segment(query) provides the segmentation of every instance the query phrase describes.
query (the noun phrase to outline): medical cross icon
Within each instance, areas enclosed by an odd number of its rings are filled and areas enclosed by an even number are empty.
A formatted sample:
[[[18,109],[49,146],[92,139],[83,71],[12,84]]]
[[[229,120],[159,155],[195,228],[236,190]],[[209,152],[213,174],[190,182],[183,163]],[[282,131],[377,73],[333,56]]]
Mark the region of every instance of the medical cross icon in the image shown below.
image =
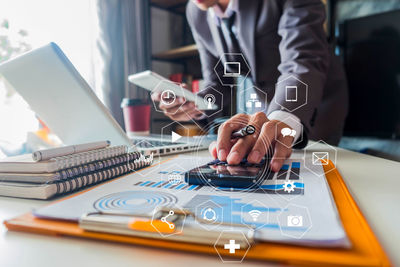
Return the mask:
[[[236,240],[230,240],[229,244],[224,244],[224,249],[229,249],[229,253],[232,254],[233,254],[237,251],[234,250],[239,249],[240,249],[240,244],[236,244],[235,241]]]

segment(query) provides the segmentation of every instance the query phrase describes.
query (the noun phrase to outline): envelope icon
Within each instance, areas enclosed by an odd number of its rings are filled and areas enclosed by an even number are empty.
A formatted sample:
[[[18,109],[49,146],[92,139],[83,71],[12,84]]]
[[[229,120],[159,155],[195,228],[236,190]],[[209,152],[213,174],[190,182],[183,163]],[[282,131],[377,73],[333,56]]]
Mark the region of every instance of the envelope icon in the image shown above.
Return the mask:
[[[315,165],[328,165],[329,163],[329,153],[327,152],[313,152],[312,155],[312,164]]]

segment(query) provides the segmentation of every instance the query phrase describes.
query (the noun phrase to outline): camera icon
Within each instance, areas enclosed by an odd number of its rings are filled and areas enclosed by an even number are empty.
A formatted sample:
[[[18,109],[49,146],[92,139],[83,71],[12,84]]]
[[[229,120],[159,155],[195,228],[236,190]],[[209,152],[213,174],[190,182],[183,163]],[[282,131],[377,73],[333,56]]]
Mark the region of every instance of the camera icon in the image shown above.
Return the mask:
[[[303,225],[303,217],[299,215],[288,215],[287,218],[287,226],[290,227],[302,227]]]

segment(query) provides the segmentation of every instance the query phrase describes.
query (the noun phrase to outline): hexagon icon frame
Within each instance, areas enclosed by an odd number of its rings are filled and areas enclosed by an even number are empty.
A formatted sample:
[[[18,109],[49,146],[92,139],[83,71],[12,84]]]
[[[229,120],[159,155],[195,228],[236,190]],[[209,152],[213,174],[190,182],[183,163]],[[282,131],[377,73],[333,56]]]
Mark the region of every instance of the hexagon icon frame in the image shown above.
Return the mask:
[[[244,204],[241,208],[241,223],[251,229],[255,229],[256,230],[263,227],[264,226],[269,223],[269,208],[263,204],[263,203],[258,200],[253,200],[251,201],[245,205]],[[251,212],[254,210],[246,211],[244,212],[245,207],[251,205],[253,204],[251,203],[255,203],[259,204],[256,206],[260,206],[265,208],[266,210],[261,212],[257,209],[258,212],[260,212],[260,214],[258,214],[257,218],[264,212],[266,213],[266,218],[267,216],[266,222],[256,227],[252,227],[252,225],[249,225],[249,222],[243,222],[244,216],[243,216],[245,213],[250,215],[254,221],[256,221],[253,216],[256,215],[258,213],[253,213],[255,214],[253,215],[249,212]]]
[[[296,124],[300,125],[300,134],[297,140],[294,140],[294,142],[292,142],[291,146],[288,146],[279,140],[279,138],[276,139],[277,143],[278,142],[287,148],[291,148],[297,144],[301,143],[303,140],[303,125],[302,123],[297,121],[291,117],[287,117],[275,125],[275,135],[277,136],[282,135],[282,132],[278,133],[278,126],[280,123],[284,123],[290,120],[291,121]],[[289,127],[291,126],[286,123]],[[287,138],[287,135],[286,136]]]
[[[249,90],[254,89],[255,92],[259,91],[259,92],[265,96],[264,101],[258,101],[261,102],[263,105],[264,103],[264,108],[259,110],[256,110],[252,113],[251,114],[258,112],[262,112],[265,113],[267,109],[267,93],[263,91],[259,88],[255,86],[250,86],[252,87],[249,87],[240,91],[239,92],[239,97],[242,96],[243,96],[244,99],[245,92]],[[246,114],[249,114],[247,110],[243,110],[240,106],[238,109],[238,110]],[[246,101],[246,105],[247,107],[247,102],[253,102],[255,101],[245,99]],[[256,92],[257,96],[258,98],[258,94]]]
[[[234,79],[235,83],[231,84],[228,84],[224,83],[220,76],[218,70],[217,72],[217,67],[221,64],[223,64],[223,59],[225,59],[227,55],[228,56],[237,56],[242,58],[242,60],[246,65],[248,69],[248,70],[245,76],[242,77],[246,78],[248,76],[251,71],[251,69],[247,61],[243,55],[242,53],[224,53],[219,59],[215,66],[214,67],[214,71],[220,82],[222,86],[237,86],[243,83],[244,82],[244,78],[240,83],[237,83],[237,79]],[[228,62],[227,60],[226,62]]]
[[[179,122],[177,121],[172,121],[172,122],[161,128],[161,140],[164,141],[175,143],[174,141],[171,141],[174,139],[171,140],[164,137],[167,136],[171,136],[172,139],[173,137],[173,133],[169,134],[164,133],[164,132],[166,128],[171,126],[171,125],[175,124],[179,125],[184,128],[188,131],[189,129]],[[183,136],[181,137],[185,140],[182,142],[188,142],[188,138],[187,136]],[[181,142],[177,142],[176,143],[180,143]]]
[[[243,232],[239,231],[227,230],[223,230],[220,234],[215,243],[214,244],[214,248],[220,258],[223,263],[242,263],[244,259],[251,247],[251,245],[246,236]],[[236,233],[240,233],[242,234],[244,238],[243,239],[247,244],[248,245],[246,249],[247,250],[243,252],[243,256],[240,259],[240,261],[237,257],[235,261],[231,256],[228,256],[226,257],[229,257],[229,260],[224,260],[223,256],[226,256],[224,253],[222,256],[218,248],[219,241],[224,233],[232,233],[232,232]],[[221,247],[224,249],[227,249],[223,247]]]
[[[274,102],[278,105],[284,110],[286,110],[290,112],[292,112],[306,105],[308,101],[308,84],[300,80],[300,79],[293,75],[289,75],[289,76],[279,81],[275,84],[275,95],[276,97],[276,91],[279,85],[280,84],[288,80],[289,79],[294,79],[299,82],[305,86],[305,102],[292,109],[290,109],[286,107],[280,103],[277,102],[277,98],[275,97],[274,98]],[[296,90],[298,90],[297,87]],[[299,94],[297,93],[296,93],[297,95]],[[286,91],[285,93],[286,96]],[[284,89],[286,90],[286,88]]]
[[[185,96],[185,90],[187,90],[183,88],[181,84],[177,83],[167,80],[162,80],[157,84],[151,92],[151,96],[153,93],[157,93],[161,92],[161,93],[168,90],[170,91],[172,91],[168,89],[168,86],[171,86],[171,84],[178,85],[182,91],[182,95]],[[155,109],[157,112],[166,113],[173,115],[179,110],[177,108],[176,111],[172,113],[173,112],[164,112],[164,111],[159,109],[159,104],[158,106],[157,102],[152,99],[153,104]],[[163,84],[167,84],[166,89],[164,89],[160,90],[160,86],[161,88]],[[186,100],[180,104],[179,107],[179,108],[186,103]],[[173,100],[176,101],[176,100],[177,99]],[[176,95],[175,97],[177,97]]]
[[[199,93],[203,92],[203,91],[211,89],[212,90],[216,93],[220,95],[221,97],[221,102],[219,108],[216,110],[215,111],[211,109],[203,111],[204,110],[199,110],[201,113],[207,117],[210,117],[222,111],[223,107],[223,95],[222,93],[218,91],[214,88],[210,86],[209,86],[200,91]],[[214,112],[208,115],[205,111],[214,111]],[[204,100],[205,96],[209,95],[211,93],[207,93],[203,98],[202,96],[202,100]],[[217,105],[219,104],[218,102]],[[197,104],[196,102],[195,104]]]
[[[210,230],[215,228],[222,224],[223,220],[223,207],[220,205],[211,200],[208,200],[200,204],[195,207],[196,220],[199,224],[202,227],[207,230]],[[203,213],[204,209],[207,209],[210,208],[214,210],[217,208],[220,210],[221,217],[219,219],[216,211],[213,212],[217,215],[214,221],[218,222],[216,223],[205,223],[204,220],[208,221],[202,216],[206,216]],[[207,205],[207,203],[209,203],[212,205]],[[199,221],[199,216],[201,217]]]
[[[322,139],[311,144],[304,148],[304,167],[306,168],[314,174],[320,177],[336,169],[337,159],[337,149],[334,147],[328,144],[324,141]],[[328,153],[328,160],[332,161],[334,167],[327,170],[326,171],[323,167],[323,165],[329,165],[329,161],[328,164],[312,164],[314,155],[315,152]],[[317,151],[313,151],[311,148],[315,146],[321,145],[322,144],[329,147],[329,149],[321,150],[323,149],[318,149]],[[314,171],[312,166],[320,166],[323,168],[323,171],[318,173]],[[310,151],[311,152],[311,156],[309,160],[308,161],[307,153],[308,155]],[[334,156],[332,160],[331,153],[328,151],[333,151]],[[311,163],[312,167],[307,165],[307,163]]]
[[[143,173],[143,172],[139,170],[143,170],[141,169],[137,170],[131,169],[129,164],[130,162],[129,158],[127,161],[127,165],[128,169],[132,171],[133,173],[137,173],[141,175],[141,176],[145,176],[159,169],[161,160],[161,158],[159,154],[155,156],[153,155],[153,163],[149,166],[147,171]],[[128,153],[133,152],[138,152],[140,149],[137,148],[137,145],[141,143],[148,143],[151,147],[155,148],[153,147],[155,146],[146,140],[142,140],[137,143],[131,146],[129,146],[127,151]],[[149,155],[145,155],[143,156],[147,156]]]
[[[154,217],[157,214],[158,210],[157,208],[155,209],[154,210],[150,224],[162,237],[166,237],[178,234],[180,234],[184,231],[183,230],[187,216],[184,210],[178,207],[174,206],[175,207],[170,207],[171,210],[178,210],[184,214],[184,218],[183,218],[181,226],[179,231],[176,231],[172,233],[166,234],[165,234],[158,229],[154,224],[153,221],[155,220]],[[164,216],[165,217],[169,215]],[[161,218],[160,220],[162,220]]]
[[[304,179],[296,174],[293,174],[299,177],[298,179],[277,180],[275,180],[275,185],[280,185],[283,181],[284,185],[283,184],[284,189],[283,190],[287,192],[281,193],[275,190],[275,195],[277,195],[281,198],[288,202],[291,201],[292,201],[301,196],[304,196],[305,189],[304,186]],[[295,184],[298,183],[299,183],[303,184],[303,189],[302,187],[303,192],[302,194],[300,193],[297,194],[291,193],[292,191],[290,191],[291,189],[285,190],[285,184],[294,184],[294,185],[293,191],[297,188]],[[289,174],[287,175],[290,175],[290,171]]]
[[[294,204],[289,203],[285,208],[281,210],[277,217],[280,230],[280,231],[282,235],[297,239],[301,239],[312,227],[312,222],[310,213],[307,207],[295,204]],[[282,229],[283,225],[288,225],[284,227],[298,227],[296,226],[289,226],[288,223],[289,219],[290,220],[289,216],[296,217],[304,215],[305,214],[306,214],[308,218],[309,225],[301,234],[296,236],[297,235],[290,234],[286,232]],[[305,211],[302,215],[298,215],[298,213],[289,212],[290,215],[286,216],[286,223],[282,223],[282,214],[287,212],[289,206],[297,207],[295,208],[299,209],[303,209]],[[304,222],[303,218],[301,218],[301,222]]]

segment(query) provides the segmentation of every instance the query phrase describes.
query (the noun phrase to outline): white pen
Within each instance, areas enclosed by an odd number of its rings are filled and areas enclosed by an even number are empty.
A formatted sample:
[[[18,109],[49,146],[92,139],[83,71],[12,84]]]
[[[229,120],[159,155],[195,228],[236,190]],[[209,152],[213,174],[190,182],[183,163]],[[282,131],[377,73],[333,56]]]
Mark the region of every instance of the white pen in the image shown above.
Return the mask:
[[[42,161],[57,157],[69,155],[77,153],[85,152],[97,149],[99,149],[107,147],[110,145],[110,141],[98,141],[100,142],[95,142],[76,145],[67,146],[42,150],[38,150],[38,151],[32,153],[32,157],[34,161]]]

